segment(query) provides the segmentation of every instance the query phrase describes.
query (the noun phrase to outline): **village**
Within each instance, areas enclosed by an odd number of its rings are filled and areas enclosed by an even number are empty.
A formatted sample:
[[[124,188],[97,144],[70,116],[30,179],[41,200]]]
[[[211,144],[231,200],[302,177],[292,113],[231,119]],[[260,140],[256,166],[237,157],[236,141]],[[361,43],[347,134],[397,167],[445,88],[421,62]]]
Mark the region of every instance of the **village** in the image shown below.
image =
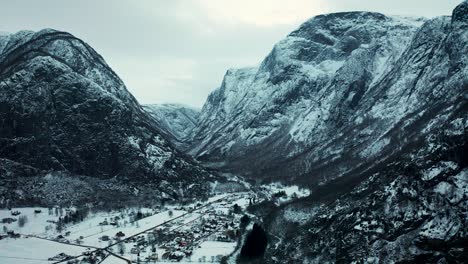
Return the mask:
[[[242,231],[246,228],[250,217],[246,211],[247,207],[272,197],[272,193],[276,193],[279,203],[308,193],[298,191],[286,193],[282,188],[273,187],[268,189],[269,195],[260,196],[252,191],[228,193],[218,193],[206,201],[193,204],[157,206],[153,208],[130,208],[106,212],[88,213],[74,207],[66,208],[17,208],[10,210],[0,210],[3,229],[0,233],[0,263],[17,263],[18,259],[23,263],[157,263],[171,262],[190,263],[220,262],[234,251],[241,238]],[[15,248],[15,243],[29,245],[44,245],[45,250],[38,252],[13,252],[7,248]]]

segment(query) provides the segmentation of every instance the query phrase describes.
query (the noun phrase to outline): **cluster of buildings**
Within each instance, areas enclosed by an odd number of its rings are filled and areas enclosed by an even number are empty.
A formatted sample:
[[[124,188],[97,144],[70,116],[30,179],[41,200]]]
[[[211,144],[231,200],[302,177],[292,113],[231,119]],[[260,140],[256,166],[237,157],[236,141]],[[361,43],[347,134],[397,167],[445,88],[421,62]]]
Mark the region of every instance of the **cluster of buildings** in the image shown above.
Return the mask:
[[[155,248],[159,248],[158,252],[163,252],[159,257],[164,260],[179,261],[185,258],[191,258],[194,251],[199,247],[202,242],[207,240],[225,242],[232,242],[236,241],[239,235],[239,231],[240,215],[233,214],[227,215],[217,214],[212,212],[208,209],[202,216],[197,219],[186,224],[182,223],[177,223],[169,224],[163,228],[155,229],[147,233],[146,239],[146,243],[143,242],[144,237],[138,237],[135,247],[139,249],[132,250],[132,253],[142,252],[141,249],[145,247],[152,246],[151,259],[158,258]]]
[[[235,242],[240,234],[239,227],[242,214],[239,212],[235,213],[234,208],[227,203],[223,205],[217,203],[217,207],[211,206],[204,208],[192,219],[181,219],[167,223],[142,234],[135,236],[127,237],[120,230],[112,237],[104,235],[99,238],[102,241],[123,241],[112,248],[115,254],[132,254],[133,258],[142,261],[156,261],[160,260],[169,261],[180,261],[185,258],[191,259],[194,252],[200,245],[204,241]],[[108,222],[100,224],[111,224]],[[226,210],[220,210],[221,207]]]

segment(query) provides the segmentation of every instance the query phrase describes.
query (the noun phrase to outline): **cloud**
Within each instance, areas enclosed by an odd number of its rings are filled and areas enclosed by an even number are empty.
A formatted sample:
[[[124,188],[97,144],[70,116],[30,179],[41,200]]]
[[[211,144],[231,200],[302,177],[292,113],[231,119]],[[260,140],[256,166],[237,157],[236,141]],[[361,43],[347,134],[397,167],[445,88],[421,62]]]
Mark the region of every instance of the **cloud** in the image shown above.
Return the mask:
[[[222,1],[216,0],[196,0],[197,3],[209,19],[218,23],[239,24],[246,24],[261,27],[294,24],[301,22],[315,15],[322,13],[326,11],[326,1],[322,0],[259,0],[255,1],[249,0],[226,0]]]
[[[4,1],[2,3],[2,20],[0,31],[14,32],[23,29],[39,30],[48,27],[70,32],[88,43],[99,52],[124,81],[129,89],[141,103],[178,102],[200,107],[210,92],[220,85],[224,74],[228,68],[258,65],[272,48],[274,44],[314,15],[331,12],[358,10],[369,10],[392,14],[405,14],[431,16],[448,14],[461,0],[395,0],[391,1],[377,0],[137,0],[82,0],[78,1],[46,0],[39,1],[27,0]]]

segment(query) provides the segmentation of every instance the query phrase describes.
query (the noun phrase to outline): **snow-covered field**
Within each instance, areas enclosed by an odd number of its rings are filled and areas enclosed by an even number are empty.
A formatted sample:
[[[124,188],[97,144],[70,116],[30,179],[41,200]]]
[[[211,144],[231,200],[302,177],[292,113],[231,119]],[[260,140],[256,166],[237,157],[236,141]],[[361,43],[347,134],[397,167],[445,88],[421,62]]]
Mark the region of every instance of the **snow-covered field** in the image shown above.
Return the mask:
[[[55,242],[32,237],[27,238],[12,239],[11,238],[0,240],[0,263],[5,264],[19,264],[17,263],[26,264],[49,263],[48,259],[60,253],[64,253],[68,255],[80,255],[86,248],[70,245]]]
[[[23,227],[19,227],[18,221],[8,224],[3,223],[2,226],[4,226],[9,230],[14,231],[18,233],[32,235],[41,235],[45,233],[45,226],[54,226],[54,224],[46,221],[57,221],[59,217],[55,215],[55,212],[52,212],[52,215],[49,215],[48,208],[32,207],[34,208],[12,208],[12,210],[0,210],[0,220],[4,218],[12,218],[17,219],[21,216],[26,216],[27,220]],[[18,211],[22,214],[16,216],[11,215],[11,211]],[[41,210],[41,213],[34,213],[35,210]]]
[[[99,240],[99,238],[105,235],[114,238],[117,232],[123,232],[127,238],[128,237],[160,224],[173,218],[175,218],[187,212],[180,210],[173,210],[173,216],[169,216],[169,211],[162,212],[142,219],[131,224],[129,220],[127,224],[120,223],[120,227],[108,225],[102,226],[98,224],[106,218],[109,219],[112,217],[118,216],[122,213],[117,212],[110,214],[105,214],[97,215],[79,224],[78,224],[66,229],[72,233],[66,238],[72,241],[79,239],[82,235],[82,244],[98,247],[104,247],[108,245],[108,242]]]
[[[123,264],[127,263],[123,260],[114,256],[111,255],[107,257],[101,264],[118,264],[123,263]]]
[[[215,258],[218,256],[224,256],[230,254],[235,249],[236,243],[232,242],[205,241],[200,244],[200,248],[196,249],[193,254],[191,258],[192,262],[202,261],[204,259],[208,262],[212,261],[212,257]]]

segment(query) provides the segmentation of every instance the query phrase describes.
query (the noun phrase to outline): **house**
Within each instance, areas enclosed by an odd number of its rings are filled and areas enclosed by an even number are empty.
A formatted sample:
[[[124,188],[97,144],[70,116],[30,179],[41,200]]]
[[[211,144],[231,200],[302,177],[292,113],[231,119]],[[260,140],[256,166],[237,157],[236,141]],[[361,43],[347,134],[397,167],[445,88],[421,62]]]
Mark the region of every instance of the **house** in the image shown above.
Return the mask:
[[[139,237],[136,241],[136,242],[138,246],[142,246],[143,244],[143,246],[147,245],[147,242],[144,237]]]
[[[188,257],[192,255],[193,254],[193,250],[191,248],[189,249],[184,250],[185,255]]]
[[[58,235],[55,240],[63,243],[68,243],[70,242],[66,239],[65,238],[63,235]]]
[[[146,261],[155,261],[159,260],[158,256],[159,255],[155,253],[151,255],[147,257],[146,256]]]
[[[130,252],[132,253],[130,254],[139,254],[140,253],[140,249],[136,247],[133,247]]]
[[[218,235],[216,238],[217,241],[224,242],[231,242],[232,240],[226,235]]]
[[[90,248],[87,248],[83,253],[84,256],[91,256],[93,252],[92,251]]]
[[[109,224],[107,220],[103,220],[105,221],[99,223],[99,225],[108,225]]]
[[[183,247],[187,246],[188,243],[185,241],[179,241],[179,246],[181,247]]]
[[[174,260],[179,261],[181,260],[185,257],[185,253],[184,253],[180,251],[173,251],[175,252],[171,252],[168,257],[170,260]]]
[[[61,261],[65,260],[69,258],[70,258],[72,257],[64,253],[61,253],[53,257],[48,259],[50,261]]]
[[[20,234],[16,233],[13,231],[8,231],[7,233],[10,238],[20,238],[21,236]]]

